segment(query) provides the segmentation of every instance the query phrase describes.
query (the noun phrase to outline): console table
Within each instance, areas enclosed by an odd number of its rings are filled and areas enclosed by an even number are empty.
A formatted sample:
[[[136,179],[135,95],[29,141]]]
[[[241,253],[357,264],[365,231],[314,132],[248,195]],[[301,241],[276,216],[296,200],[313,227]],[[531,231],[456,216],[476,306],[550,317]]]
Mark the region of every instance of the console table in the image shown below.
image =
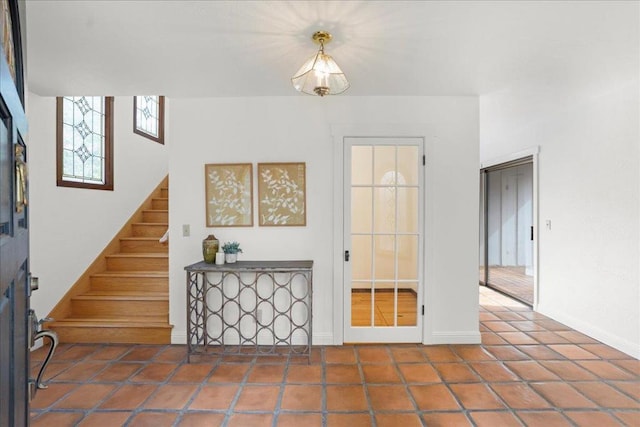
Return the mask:
[[[312,335],[312,273],[313,261],[240,261],[225,265],[208,264],[203,261],[185,267],[187,291],[187,328],[188,362],[192,354],[255,355],[299,355],[311,357]]]

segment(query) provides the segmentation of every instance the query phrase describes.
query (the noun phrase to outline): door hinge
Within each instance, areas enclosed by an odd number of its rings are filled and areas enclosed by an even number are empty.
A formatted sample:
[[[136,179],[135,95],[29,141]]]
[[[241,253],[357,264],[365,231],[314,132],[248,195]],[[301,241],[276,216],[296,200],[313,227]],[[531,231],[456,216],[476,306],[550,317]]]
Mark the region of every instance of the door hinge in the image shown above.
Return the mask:
[[[423,155],[422,157],[422,161],[423,165],[426,165],[426,155]]]
[[[350,253],[347,249],[344,254],[344,258],[345,262],[348,262],[350,257]]]
[[[534,239],[534,228],[532,225],[530,228],[530,240],[533,241]]]
[[[423,304],[421,307],[421,315],[424,316],[425,312],[425,307]]]

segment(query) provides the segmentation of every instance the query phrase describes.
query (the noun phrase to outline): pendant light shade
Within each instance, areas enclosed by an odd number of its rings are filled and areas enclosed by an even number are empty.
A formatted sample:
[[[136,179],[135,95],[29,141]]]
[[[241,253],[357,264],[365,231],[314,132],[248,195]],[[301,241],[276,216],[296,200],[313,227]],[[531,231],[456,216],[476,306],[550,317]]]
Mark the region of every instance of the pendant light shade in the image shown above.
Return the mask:
[[[314,41],[320,44],[320,48],[318,52],[307,60],[296,73],[292,79],[292,83],[296,90],[307,94],[320,96],[340,94],[349,88],[349,83],[344,74],[332,57],[324,52],[324,44],[329,42],[332,37],[330,33],[322,31],[318,31],[311,37]]]

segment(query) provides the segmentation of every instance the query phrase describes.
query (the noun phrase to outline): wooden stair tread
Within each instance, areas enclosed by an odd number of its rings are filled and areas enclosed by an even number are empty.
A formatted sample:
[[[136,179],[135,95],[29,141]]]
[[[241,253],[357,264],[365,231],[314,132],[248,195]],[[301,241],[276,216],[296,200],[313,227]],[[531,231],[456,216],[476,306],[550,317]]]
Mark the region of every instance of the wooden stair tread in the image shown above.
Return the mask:
[[[166,292],[155,292],[133,291],[90,291],[72,298],[75,300],[121,300],[132,301],[136,300],[147,301],[167,301],[170,295]]]
[[[137,328],[141,327],[150,328],[150,327],[168,329],[172,329],[174,326],[166,322],[163,322],[155,318],[151,318],[147,321],[143,317],[129,318],[79,318],[71,317],[47,323],[50,327],[63,327],[68,326],[77,327],[108,328],[118,327],[119,328]]]
[[[169,257],[168,253],[158,252],[154,252],[132,253],[124,253],[120,252],[115,254],[105,256],[108,258],[110,257],[115,258],[119,257],[122,258],[167,258]]]
[[[168,213],[168,210],[166,209],[146,209],[142,211],[144,212],[157,213]]]
[[[131,277],[146,278],[144,277],[164,278],[168,278],[168,272],[162,271],[155,271],[106,271],[99,273],[92,274],[92,277],[108,277],[112,278]]]
[[[149,236],[129,236],[125,237],[121,237],[120,240],[135,241],[151,241],[158,242],[160,238]]]
[[[168,227],[168,223],[162,223],[144,222],[134,222],[136,223],[132,223],[132,225],[136,226],[163,226]]]

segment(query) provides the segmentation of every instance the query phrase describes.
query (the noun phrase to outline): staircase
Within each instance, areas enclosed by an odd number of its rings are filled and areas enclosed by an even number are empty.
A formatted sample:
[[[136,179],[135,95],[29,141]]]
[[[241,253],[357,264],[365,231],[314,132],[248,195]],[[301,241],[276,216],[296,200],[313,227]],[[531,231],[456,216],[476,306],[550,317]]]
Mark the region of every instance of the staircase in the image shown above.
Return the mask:
[[[67,293],[50,314],[54,320],[46,325],[56,331],[61,342],[72,343],[122,343],[167,344],[171,341],[171,327],[169,319],[168,266],[168,243],[159,243],[160,239],[168,229],[168,176],[154,191],[111,242]]]

